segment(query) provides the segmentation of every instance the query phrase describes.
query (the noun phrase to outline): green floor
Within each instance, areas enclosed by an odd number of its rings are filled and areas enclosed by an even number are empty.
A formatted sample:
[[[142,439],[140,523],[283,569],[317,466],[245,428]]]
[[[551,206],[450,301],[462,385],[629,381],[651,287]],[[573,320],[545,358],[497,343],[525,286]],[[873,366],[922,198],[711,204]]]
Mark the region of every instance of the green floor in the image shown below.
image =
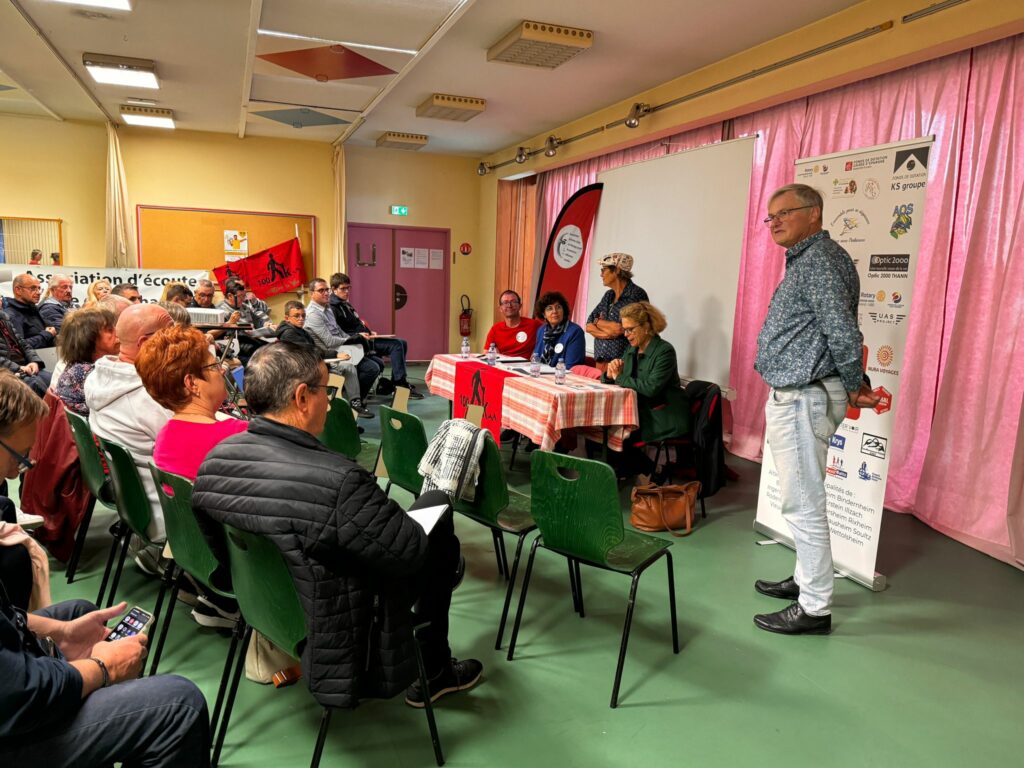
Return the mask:
[[[655,566],[643,577],[617,711],[608,705],[629,581],[627,577],[584,569],[586,619],[573,614],[564,560],[540,552],[514,663],[492,648],[503,595],[488,531],[462,520],[456,522],[468,564],[466,580],[452,600],[451,644],[456,655],[482,659],[485,679],[473,692],[444,698],[435,712],[449,766],[863,766],[1020,766],[1024,706],[1024,574],[930,530],[910,516],[885,514],[877,569],[890,579],[887,591],[875,594],[847,580],[837,581],[833,636],[792,638],[760,632],[751,623],[751,615],[785,605],[754,593],[753,580],[789,576],[794,555],[782,546],[757,547],[752,530],[759,466],[729,457],[742,479],[710,499],[708,519],[674,547],[682,651],[672,655],[664,565]],[[222,762],[226,766],[298,766],[309,764],[320,712],[302,683],[279,690],[242,681]],[[433,761],[424,715],[396,700],[371,703],[335,716],[324,754],[323,766],[429,766]],[[191,677],[213,701],[229,640],[194,624],[183,605],[177,610],[160,671]],[[98,515],[88,541],[82,574],[70,588],[55,568],[53,598],[95,597],[109,539]],[[158,585],[128,568],[118,597],[152,608]],[[432,428],[449,413],[447,401],[431,397],[410,406]],[[526,461],[518,459],[512,483],[527,489]],[[368,439],[379,435],[376,420],[366,423]]]

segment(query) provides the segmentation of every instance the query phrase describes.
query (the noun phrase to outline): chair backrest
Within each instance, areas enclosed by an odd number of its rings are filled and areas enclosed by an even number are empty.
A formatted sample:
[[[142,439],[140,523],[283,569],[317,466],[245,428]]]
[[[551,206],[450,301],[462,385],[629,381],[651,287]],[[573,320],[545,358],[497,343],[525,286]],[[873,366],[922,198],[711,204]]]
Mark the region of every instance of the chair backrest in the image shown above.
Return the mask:
[[[474,501],[470,502],[460,499],[454,501],[454,510],[467,514],[490,523],[496,522],[498,514],[509,505],[509,495],[505,471],[498,448],[490,432],[485,430],[484,445],[480,459],[480,466]]]
[[[246,622],[278,647],[296,659],[300,656],[300,646],[307,634],[305,616],[293,582],[282,555],[273,542],[263,536],[243,531],[228,525],[224,525],[233,586],[240,610]]]
[[[184,477],[163,471],[150,462],[150,468],[164,515],[167,537],[176,563],[183,569],[206,586],[211,588],[210,577],[218,566],[218,561],[209,546],[199,526],[192,508],[193,483]]]
[[[325,424],[324,430],[319,436],[319,440],[330,449],[346,456],[354,461],[360,455],[361,445],[357,425],[349,402],[342,397],[335,397],[331,402]]]
[[[615,475],[609,466],[601,462],[537,450],[533,453],[531,461],[531,513],[548,547],[592,561],[604,562],[608,550],[622,542],[625,535]],[[567,470],[575,474],[575,478],[566,477],[560,470]]]
[[[103,466],[100,449],[96,441],[86,418],[65,408],[65,412],[77,449],[82,474],[89,489],[96,498],[109,506],[115,506],[115,501],[112,486]]]
[[[119,517],[127,524],[132,531],[147,543],[151,543],[148,537],[147,530],[152,520],[152,509],[137,467],[129,451],[123,446],[112,441],[100,438],[100,446],[106,458],[110,472]]]
[[[386,406],[381,406],[379,410],[382,438],[382,454],[389,480],[404,489],[418,495],[422,489],[423,478],[418,474],[417,467],[427,449],[427,441],[425,429],[421,420],[412,414],[395,410]]]

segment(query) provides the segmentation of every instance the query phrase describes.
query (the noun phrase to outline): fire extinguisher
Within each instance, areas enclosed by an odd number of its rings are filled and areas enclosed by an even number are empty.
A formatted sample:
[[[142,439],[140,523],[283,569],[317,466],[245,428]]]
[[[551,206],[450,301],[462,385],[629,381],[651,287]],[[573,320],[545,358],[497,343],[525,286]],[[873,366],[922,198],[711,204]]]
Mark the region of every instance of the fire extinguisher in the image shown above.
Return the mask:
[[[471,334],[471,319],[473,312],[468,295],[463,294],[461,297],[461,304],[462,310],[459,316],[459,334],[463,337],[469,337]]]

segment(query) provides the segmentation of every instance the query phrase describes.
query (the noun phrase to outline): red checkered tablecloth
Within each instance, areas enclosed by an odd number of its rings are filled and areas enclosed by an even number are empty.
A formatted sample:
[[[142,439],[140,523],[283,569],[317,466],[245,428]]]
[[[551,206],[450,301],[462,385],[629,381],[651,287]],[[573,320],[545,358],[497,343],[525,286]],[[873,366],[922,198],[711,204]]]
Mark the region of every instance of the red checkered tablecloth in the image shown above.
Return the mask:
[[[506,379],[502,399],[502,425],[526,436],[546,450],[551,450],[565,429],[576,429],[599,441],[603,438],[602,428],[608,427],[608,447],[614,450],[621,450],[623,441],[638,425],[636,393],[632,390],[569,374],[565,385],[555,385],[552,376],[533,377],[519,374]],[[459,355],[434,356],[424,378],[431,393],[450,400],[454,399],[456,366],[463,360]]]

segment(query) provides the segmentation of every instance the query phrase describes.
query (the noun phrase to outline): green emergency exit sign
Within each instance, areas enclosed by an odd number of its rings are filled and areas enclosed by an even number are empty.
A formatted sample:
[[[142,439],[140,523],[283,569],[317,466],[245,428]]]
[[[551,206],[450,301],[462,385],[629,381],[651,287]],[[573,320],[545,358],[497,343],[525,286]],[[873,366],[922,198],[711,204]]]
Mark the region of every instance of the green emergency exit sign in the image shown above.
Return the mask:
[[[400,205],[392,205],[390,208],[390,214],[396,216],[408,216],[409,211],[408,206]]]

